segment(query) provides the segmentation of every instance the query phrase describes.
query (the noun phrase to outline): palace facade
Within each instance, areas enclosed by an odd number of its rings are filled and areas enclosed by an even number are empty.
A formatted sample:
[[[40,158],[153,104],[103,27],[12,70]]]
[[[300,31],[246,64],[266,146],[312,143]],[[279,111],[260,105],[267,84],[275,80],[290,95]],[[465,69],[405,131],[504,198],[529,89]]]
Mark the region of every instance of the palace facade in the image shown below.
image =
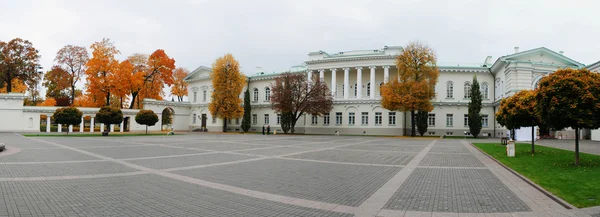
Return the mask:
[[[331,53],[323,51],[310,52],[305,62],[301,65],[291,67],[290,72],[303,73],[310,78],[317,75],[326,82],[332,93],[334,100],[334,106],[331,112],[322,116],[305,115],[297,123],[295,132],[310,134],[336,134],[395,135],[410,135],[410,113],[391,111],[381,107],[380,85],[397,76],[396,57],[401,53],[403,48],[399,46],[385,46],[381,49],[350,51]],[[586,67],[596,70],[600,67],[600,62],[587,66],[567,57],[562,52],[556,52],[544,47],[523,51],[515,46],[515,53],[494,59],[490,55],[478,64],[438,64],[440,75],[435,89],[436,95],[432,102],[435,109],[429,114],[428,121],[429,125],[427,135],[437,136],[446,135],[462,136],[468,129],[467,107],[470,100],[469,91],[473,76],[477,76],[480,85],[483,98],[481,115],[483,115],[481,136],[505,136],[506,132],[495,120],[494,115],[502,98],[509,96],[520,90],[534,88],[542,77],[560,68],[581,68]],[[211,68],[200,66],[187,76],[189,101],[184,103],[161,101],[145,101],[146,105],[153,106],[189,108],[189,114],[179,114],[180,119],[187,118],[187,123],[174,123],[175,128],[204,129],[221,132],[224,120],[212,117],[208,109],[212,92],[212,84],[209,76]],[[270,126],[272,130],[280,130],[280,116],[271,109],[270,88],[279,73],[260,72],[248,77],[251,96],[252,114],[252,124],[251,131],[260,132],[263,126]],[[229,120],[228,131],[241,131],[241,120]]]

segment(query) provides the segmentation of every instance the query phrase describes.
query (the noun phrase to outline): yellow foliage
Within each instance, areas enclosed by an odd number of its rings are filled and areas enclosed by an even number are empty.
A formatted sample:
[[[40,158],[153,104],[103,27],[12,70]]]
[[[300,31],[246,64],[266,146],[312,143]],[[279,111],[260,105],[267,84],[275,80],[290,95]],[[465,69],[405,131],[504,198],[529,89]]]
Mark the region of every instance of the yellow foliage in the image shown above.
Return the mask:
[[[25,84],[25,82],[19,79],[15,78],[13,78],[11,83],[12,89],[11,91],[14,93],[25,93],[27,89],[27,87]],[[0,89],[0,93],[7,93],[7,87],[6,81],[3,86],[4,87]]]
[[[226,54],[226,55],[217,59],[212,66],[213,70],[209,77],[211,77],[214,90],[211,96],[211,102],[209,105],[209,109],[212,115],[224,119],[230,119],[241,118],[243,114],[242,100],[239,97],[246,83],[246,76],[239,72],[239,62],[230,54]]]
[[[45,101],[38,105],[41,106],[55,106],[56,104],[56,100],[53,98],[47,98]]]

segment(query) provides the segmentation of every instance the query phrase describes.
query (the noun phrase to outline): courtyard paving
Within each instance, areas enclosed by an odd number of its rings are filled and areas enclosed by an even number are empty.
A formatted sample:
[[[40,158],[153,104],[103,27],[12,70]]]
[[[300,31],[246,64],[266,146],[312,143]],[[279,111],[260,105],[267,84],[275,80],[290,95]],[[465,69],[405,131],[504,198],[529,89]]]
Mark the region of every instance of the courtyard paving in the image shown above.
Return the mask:
[[[13,133],[0,133],[0,143],[5,143],[8,149],[0,154],[0,216],[588,216],[592,213],[576,209],[566,209],[506,170],[471,146],[467,141],[455,139],[441,140],[373,137],[260,135],[190,133],[186,135],[137,137],[26,137]]]

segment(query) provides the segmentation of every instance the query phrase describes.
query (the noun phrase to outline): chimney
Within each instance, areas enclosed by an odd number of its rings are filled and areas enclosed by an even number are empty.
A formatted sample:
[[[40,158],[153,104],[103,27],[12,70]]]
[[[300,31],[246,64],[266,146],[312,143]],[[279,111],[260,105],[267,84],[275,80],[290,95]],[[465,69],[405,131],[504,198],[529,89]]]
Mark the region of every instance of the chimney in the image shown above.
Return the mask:
[[[484,63],[486,65],[490,64],[492,59],[492,56],[487,56]]]
[[[517,45],[515,48],[514,46],[515,53],[518,53],[519,52],[519,48]]]
[[[563,55],[564,53],[564,51],[559,51],[559,54]]]

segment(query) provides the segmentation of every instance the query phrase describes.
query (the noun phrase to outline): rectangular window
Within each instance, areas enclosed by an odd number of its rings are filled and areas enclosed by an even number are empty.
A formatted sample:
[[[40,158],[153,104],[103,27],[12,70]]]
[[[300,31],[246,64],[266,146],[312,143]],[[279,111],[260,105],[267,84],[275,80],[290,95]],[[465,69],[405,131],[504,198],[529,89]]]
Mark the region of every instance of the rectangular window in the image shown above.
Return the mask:
[[[361,124],[364,125],[368,125],[368,112],[362,112],[361,119]]]
[[[396,125],[396,112],[389,112],[389,117],[388,124],[394,126],[392,125]]]
[[[269,124],[270,124],[269,114],[265,114],[264,117],[264,123],[268,125]]]
[[[279,125],[281,124],[281,114],[277,114],[277,120],[276,124]]]
[[[231,125],[231,119],[227,119],[227,124],[230,125]]]
[[[193,114],[192,124],[196,124],[197,115],[195,114]]]
[[[217,123],[217,118],[213,116],[212,117],[212,123],[215,124]]]
[[[312,119],[311,123],[312,125],[316,125],[318,122],[318,116],[314,115],[312,115]]]
[[[464,114],[464,126],[467,127],[468,125],[468,114]]]
[[[196,103],[197,101],[197,92],[193,92],[193,102]]]
[[[348,122],[349,120],[348,124],[350,125],[354,125],[355,123],[355,113],[353,112],[349,112],[349,118]]]
[[[429,113],[428,116],[428,126],[435,126],[435,114],[433,113]]]
[[[342,125],[342,112],[336,112],[336,125]]]
[[[488,115],[482,115],[482,127],[487,128],[488,126]]]
[[[323,125],[329,125],[330,123],[330,115],[331,114],[328,113],[324,114],[323,119]]]
[[[452,127],[453,125],[453,114],[446,114],[446,126],[448,127]]]
[[[375,125],[381,125],[382,123],[382,113],[380,112],[375,112]]]
[[[207,96],[207,92],[205,89],[203,92],[203,102],[206,102]]]
[[[240,124],[240,120],[238,117],[235,122],[236,125],[239,125]]]
[[[258,124],[257,119],[257,114],[252,114],[252,124],[254,125]]]

